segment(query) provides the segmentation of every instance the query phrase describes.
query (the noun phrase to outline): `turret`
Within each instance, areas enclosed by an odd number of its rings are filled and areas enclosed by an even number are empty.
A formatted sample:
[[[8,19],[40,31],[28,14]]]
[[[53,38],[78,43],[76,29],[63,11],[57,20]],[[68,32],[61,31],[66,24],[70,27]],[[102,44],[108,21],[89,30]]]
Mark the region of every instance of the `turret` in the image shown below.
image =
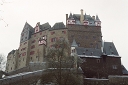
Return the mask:
[[[86,16],[86,14],[85,12],[83,23],[83,25],[89,25],[89,22]]]
[[[30,39],[32,33],[33,27],[31,26],[26,22],[25,24],[22,32],[21,35],[20,43],[21,43]]]
[[[75,48],[79,46],[77,44],[74,38],[73,41],[71,45],[71,56],[74,56],[76,52],[75,49]]]
[[[36,33],[40,31],[40,23],[39,21],[36,25],[35,29],[35,33]]]
[[[98,16],[99,15],[96,15],[95,24],[97,26],[101,26],[101,22]]]
[[[72,13],[70,13],[69,18],[67,20],[67,24],[75,24],[75,19],[73,17]]]

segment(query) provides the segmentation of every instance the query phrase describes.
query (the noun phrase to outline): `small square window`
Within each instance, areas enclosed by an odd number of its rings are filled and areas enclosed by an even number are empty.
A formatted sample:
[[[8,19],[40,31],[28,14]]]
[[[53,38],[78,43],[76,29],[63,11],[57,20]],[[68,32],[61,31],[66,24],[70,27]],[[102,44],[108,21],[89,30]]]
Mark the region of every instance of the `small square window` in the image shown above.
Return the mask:
[[[82,59],[82,63],[86,62],[86,59]]]
[[[117,69],[117,65],[113,65],[112,67],[113,69]]]
[[[100,63],[100,59],[97,59],[97,63]]]
[[[40,32],[40,35],[42,35],[42,32]]]

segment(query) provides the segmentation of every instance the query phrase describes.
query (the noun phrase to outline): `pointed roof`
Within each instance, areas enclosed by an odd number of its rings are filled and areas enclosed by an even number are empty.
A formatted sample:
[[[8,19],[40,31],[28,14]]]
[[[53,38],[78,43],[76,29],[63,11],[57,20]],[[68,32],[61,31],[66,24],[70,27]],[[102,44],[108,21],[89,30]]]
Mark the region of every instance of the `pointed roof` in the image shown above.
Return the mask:
[[[126,68],[125,69],[124,65],[120,65],[122,66],[122,70],[123,74],[128,74],[128,72]]]
[[[25,24],[22,32],[25,30],[33,31],[33,27],[29,24],[26,22]]]
[[[113,42],[104,42],[103,52],[107,55],[115,55],[119,56],[119,55],[115,46]]]
[[[77,43],[76,42],[74,38],[71,46],[72,47],[78,47]]]
[[[57,29],[66,28],[63,22],[58,22],[57,24],[56,22],[52,28],[53,29]]]
[[[71,14],[70,12],[69,19],[73,18],[72,12]]]
[[[100,56],[96,58],[101,58],[99,57],[103,54],[102,53],[101,49],[88,48],[81,47],[77,47],[76,50],[78,55],[82,55],[91,56]]]
[[[101,20],[99,18],[97,14],[96,16],[96,20],[99,21]]]
[[[41,25],[40,26],[41,30],[44,30],[52,28],[51,27],[51,26],[48,22],[46,23],[45,23]]]
[[[86,15],[86,14],[85,12],[84,19],[87,20]]]

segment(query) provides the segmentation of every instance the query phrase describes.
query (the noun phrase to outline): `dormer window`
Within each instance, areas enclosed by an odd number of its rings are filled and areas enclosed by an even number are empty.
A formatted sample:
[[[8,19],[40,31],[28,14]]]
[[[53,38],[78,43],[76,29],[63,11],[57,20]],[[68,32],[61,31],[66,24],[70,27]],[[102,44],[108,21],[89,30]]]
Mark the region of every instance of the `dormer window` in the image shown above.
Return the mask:
[[[85,55],[85,52],[83,52],[83,55]]]
[[[93,52],[91,52],[91,55],[93,55]]]
[[[35,29],[35,33],[39,32],[40,31],[39,24],[37,22]]]

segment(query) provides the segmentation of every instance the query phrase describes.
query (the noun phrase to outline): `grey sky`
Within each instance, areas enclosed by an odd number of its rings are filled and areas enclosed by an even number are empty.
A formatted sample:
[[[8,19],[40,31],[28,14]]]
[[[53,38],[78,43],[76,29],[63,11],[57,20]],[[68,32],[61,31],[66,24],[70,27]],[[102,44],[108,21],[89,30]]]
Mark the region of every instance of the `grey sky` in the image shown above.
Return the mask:
[[[0,21],[0,35],[1,33],[0,40],[0,53],[1,53],[7,56],[8,52],[9,52],[13,49],[18,49],[20,40],[20,34],[23,28],[26,21],[31,25],[34,27],[38,21],[39,22],[42,24],[46,22],[49,22],[52,26],[57,22],[62,22],[62,20],[65,24],[65,18],[66,18],[65,14],[68,13],[69,15],[70,11],[72,13],[80,14],[80,9],[84,9],[84,13],[89,14],[92,16],[97,14],[99,17],[102,23],[102,30],[103,40],[108,41],[113,41],[118,51],[118,52],[122,58],[122,63],[128,70],[128,61],[127,63],[128,57],[128,52],[127,54],[128,48],[128,41],[127,37],[128,37],[127,31],[128,27],[128,9],[127,11],[128,5],[128,0],[5,0],[10,2],[12,3],[5,3],[4,5],[0,6],[0,14],[0,18],[2,18],[8,23],[8,27],[4,27],[7,25],[1,20]]]

